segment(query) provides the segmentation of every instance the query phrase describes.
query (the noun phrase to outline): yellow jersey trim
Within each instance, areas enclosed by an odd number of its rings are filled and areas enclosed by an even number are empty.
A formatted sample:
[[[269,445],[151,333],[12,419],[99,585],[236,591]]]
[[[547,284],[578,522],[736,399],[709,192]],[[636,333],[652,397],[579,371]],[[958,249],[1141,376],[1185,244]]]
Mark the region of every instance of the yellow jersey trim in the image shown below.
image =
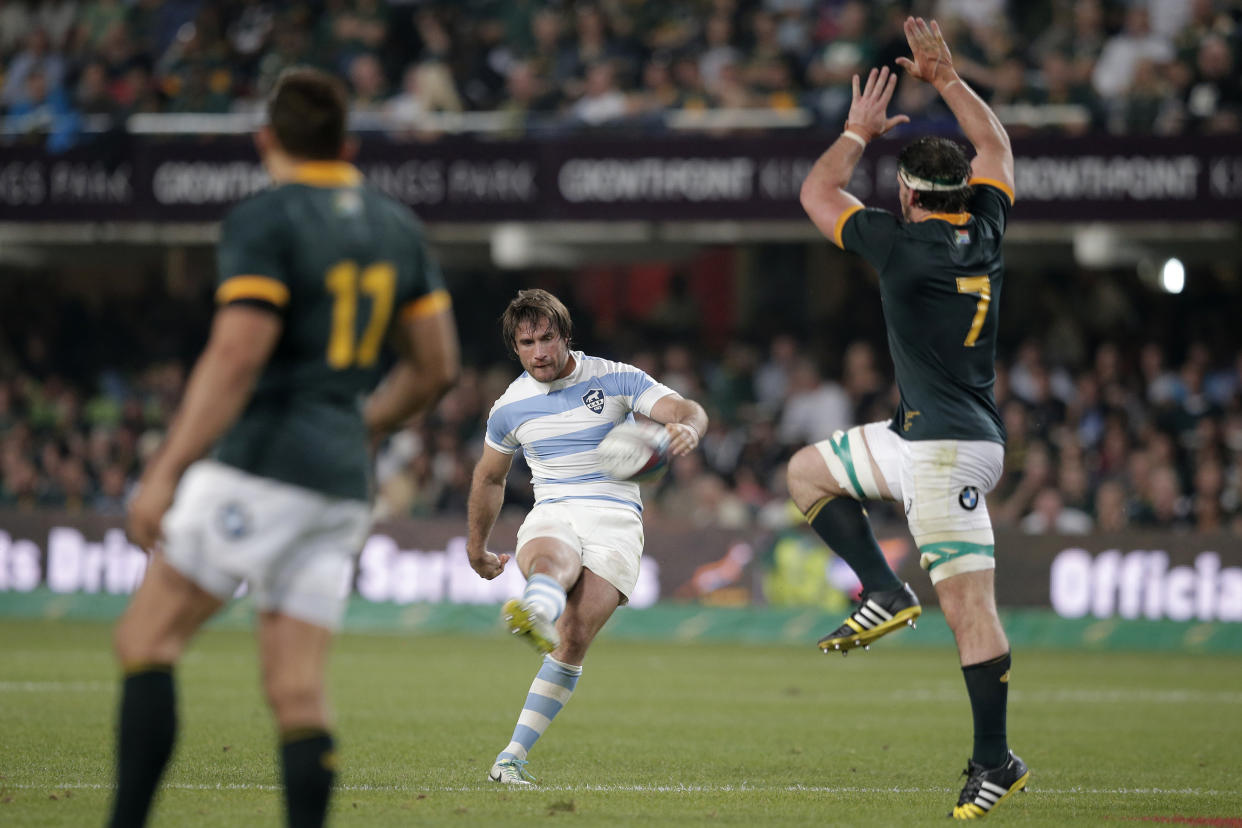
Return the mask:
[[[288,304],[290,297],[288,287],[278,280],[267,276],[251,275],[243,275],[229,278],[219,286],[216,292],[216,300],[218,304],[227,304],[234,301],[251,299],[265,301],[277,307],[283,307]]]
[[[292,182],[321,187],[336,187],[357,186],[362,180],[362,173],[350,163],[339,161],[314,161],[301,163],[296,166],[293,177]]]
[[[977,178],[972,178],[967,182],[971,186],[978,184],[985,184],[996,188],[1002,191],[1009,198],[1011,205],[1015,202],[1015,198],[1013,190],[1007,185],[999,180],[988,178],[979,177]]]
[[[857,212],[863,209],[863,205],[853,205],[840,214],[834,226],[833,241],[839,247],[844,249],[842,237],[845,224],[848,219]]]
[[[451,308],[451,297],[447,290],[439,289],[407,303],[401,308],[400,317],[403,321],[407,321],[428,316]]]
[[[954,225],[965,225],[971,217],[970,213],[932,213],[920,220],[920,222],[933,219],[938,220],[942,220]]]

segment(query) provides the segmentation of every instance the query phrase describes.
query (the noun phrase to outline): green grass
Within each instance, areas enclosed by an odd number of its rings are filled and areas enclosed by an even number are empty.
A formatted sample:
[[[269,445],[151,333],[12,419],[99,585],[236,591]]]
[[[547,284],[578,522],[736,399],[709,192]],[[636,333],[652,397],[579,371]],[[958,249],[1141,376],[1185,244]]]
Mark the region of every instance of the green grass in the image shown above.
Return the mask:
[[[958,775],[969,752],[970,713],[953,651],[875,648],[846,658],[821,656],[811,647],[598,642],[575,697],[532,754],[530,766],[541,782],[534,790],[499,789],[483,779],[496,752],[505,744],[538,662],[533,654],[498,633],[494,636],[428,637],[345,635],[337,641],[330,678],[343,764],[332,817],[335,825],[942,825],[960,786]],[[1235,656],[1120,654],[1022,651],[1016,654],[1010,703],[1010,740],[1034,771],[1030,791],[1003,803],[990,821],[1016,825],[1111,825],[1153,817],[1211,818],[1242,826],[1242,660]],[[0,620],[0,825],[101,825],[108,804],[116,681],[107,625]],[[178,671],[182,730],[153,825],[277,826],[283,821],[272,728],[259,693],[253,639],[244,632],[212,630],[198,640]]]

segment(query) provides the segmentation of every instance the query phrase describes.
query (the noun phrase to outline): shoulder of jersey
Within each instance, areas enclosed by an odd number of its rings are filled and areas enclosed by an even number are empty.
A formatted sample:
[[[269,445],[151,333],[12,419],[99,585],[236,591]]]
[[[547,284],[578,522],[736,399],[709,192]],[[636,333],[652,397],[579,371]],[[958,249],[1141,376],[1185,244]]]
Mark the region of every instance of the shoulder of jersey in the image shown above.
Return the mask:
[[[583,372],[585,376],[600,376],[611,373],[627,371],[637,371],[638,369],[625,363],[614,361],[599,357],[583,354],[582,358],[583,366]]]
[[[278,187],[270,187],[259,191],[245,198],[233,206],[228,213],[228,217],[241,216],[247,221],[260,220],[268,215],[267,211],[271,209],[273,203],[278,201],[281,196],[282,188]]]
[[[528,374],[524,372],[513,380],[506,389],[495,401],[490,409],[489,416],[500,408],[511,403],[533,396],[538,392]]]

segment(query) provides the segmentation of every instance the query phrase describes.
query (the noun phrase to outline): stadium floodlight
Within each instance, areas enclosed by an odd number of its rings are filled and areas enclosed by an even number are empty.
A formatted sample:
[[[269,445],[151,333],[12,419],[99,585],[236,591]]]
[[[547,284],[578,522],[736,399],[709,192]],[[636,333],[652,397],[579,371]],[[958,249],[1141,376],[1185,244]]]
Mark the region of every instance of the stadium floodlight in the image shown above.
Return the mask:
[[[1185,268],[1182,262],[1176,258],[1169,258],[1164,263],[1160,272],[1160,285],[1165,292],[1173,294],[1180,294],[1185,286]]]

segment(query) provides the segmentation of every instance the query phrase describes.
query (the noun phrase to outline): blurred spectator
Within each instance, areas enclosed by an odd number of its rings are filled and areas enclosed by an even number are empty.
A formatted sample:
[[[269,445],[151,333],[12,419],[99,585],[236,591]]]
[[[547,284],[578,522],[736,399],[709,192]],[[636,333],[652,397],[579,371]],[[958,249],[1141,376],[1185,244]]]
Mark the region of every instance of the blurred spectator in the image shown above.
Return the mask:
[[[403,76],[402,89],[385,103],[384,110],[390,122],[398,126],[417,127],[421,117],[430,112],[462,112],[462,103],[453,84],[452,76],[447,67],[436,60],[408,66]]]
[[[1049,487],[1040,490],[1034,499],[1032,511],[1019,522],[1019,529],[1026,534],[1088,534],[1092,529],[1092,520],[1088,515],[1080,510],[1065,506],[1061,493],[1055,488]]]
[[[1096,529],[1101,532],[1118,532],[1127,529],[1129,525],[1125,490],[1122,484],[1116,481],[1110,480],[1102,483],[1096,491],[1094,505]]]
[[[627,104],[625,95],[617,88],[615,81],[615,70],[608,61],[600,61],[590,66],[586,71],[586,79],[583,94],[572,106],[571,113],[574,119],[580,123],[590,126],[599,126],[619,119],[627,113]]]
[[[710,94],[718,94],[723,70],[725,66],[734,66],[741,61],[741,53],[733,44],[733,23],[728,15],[718,12],[707,19],[704,32],[704,43],[698,62],[698,71],[704,87]]]
[[[778,428],[780,441],[787,446],[813,443],[830,438],[835,431],[846,428],[853,424],[850,400],[840,385],[824,378],[812,359],[801,356],[795,364],[790,379],[789,392]]]
[[[1168,529],[1186,528],[1190,523],[1191,517],[1189,500],[1182,496],[1176,471],[1169,465],[1159,465],[1150,472],[1147,490],[1148,500],[1139,504],[1139,508],[1132,520],[1135,525],[1151,528]]]
[[[1030,100],[1037,105],[1064,106],[1077,106],[1084,110],[1086,118],[1081,124],[1069,123],[1067,131],[1078,134],[1102,123],[1103,108],[1091,85],[1076,80],[1072,64],[1065,54],[1051,50],[1042,59],[1036,88],[1030,92]]]
[[[1101,97],[1107,100],[1120,100],[1133,86],[1140,64],[1148,61],[1155,69],[1173,60],[1173,49],[1168,39],[1152,32],[1150,28],[1148,10],[1140,4],[1129,5],[1125,13],[1123,30],[1105,42],[1092,75],[1092,81],[1095,89]]]
[[[851,78],[856,74],[864,77],[873,64],[875,45],[868,36],[868,18],[866,5],[858,0],[852,0],[839,6],[831,23],[832,35],[813,55],[806,68],[807,85],[820,90],[812,93],[813,104],[824,120],[830,123],[844,121],[851,99]]]
[[[31,94],[28,82],[31,76],[39,75],[44,93],[60,89],[66,71],[66,62],[62,54],[52,49],[47,31],[36,27],[27,37],[24,49],[15,55],[9,63],[4,73],[2,90],[0,94],[0,106],[11,107],[30,100]]]
[[[356,110],[367,112],[377,112],[383,109],[385,99],[387,95],[387,82],[381,65],[377,57],[369,52],[355,55],[348,63],[348,77],[351,95],[351,106]]]
[[[506,131],[624,123],[642,129],[665,129],[661,113],[671,109],[764,108],[780,112],[805,106],[823,123],[838,124],[849,106],[851,77],[908,53],[901,27],[909,4],[797,0],[680,0],[650,5],[624,0],[546,4],[530,1],[491,3],[464,13],[456,4],[338,0],[317,4],[240,0],[212,5],[195,0],[50,0],[42,3],[0,2],[0,108],[20,97],[33,64],[41,64],[50,91],[62,87],[67,74],[101,61],[111,95],[122,112],[256,111],[282,69],[303,63],[331,68],[351,83],[360,110],[376,112],[391,89],[399,89],[398,119],[423,111],[497,110],[515,115]],[[1071,110],[1032,116],[1041,129],[1078,133],[1091,128],[1150,132],[1155,115],[1161,131],[1237,132],[1239,113],[1234,16],[1209,0],[1151,0],[1129,4],[1124,30],[1106,41],[1101,0],[1050,4],[1015,4],[989,0],[957,0],[936,5],[961,74],[998,103],[1084,107],[1086,117]],[[935,91],[923,84],[900,83],[894,106],[927,131],[953,126]],[[411,92],[416,76],[441,91],[439,106],[425,110],[427,91]],[[610,81],[592,68],[603,62],[613,68]],[[564,119],[527,115],[560,111]],[[1146,22],[1153,13],[1161,23],[1155,31]],[[1109,118],[1102,117],[1101,99],[1109,101]]]
[[[1223,36],[1212,34],[1203,39],[1196,55],[1194,72],[1184,98],[1184,111],[1191,130],[1206,133],[1237,132],[1242,125],[1242,82],[1236,69],[1234,52]]]
[[[40,69],[26,74],[24,89],[11,104],[4,122],[4,130],[9,133],[41,139],[45,135],[47,151],[57,153],[69,149],[77,142],[81,124],[77,111],[73,107],[68,95],[60,87],[48,88],[48,79]]]
[[[787,396],[794,367],[798,356],[799,346],[794,338],[787,334],[778,334],[772,340],[769,346],[769,357],[757,370],[755,380],[756,397],[765,410],[770,413],[778,411],[782,406]]]
[[[78,18],[76,36],[80,44],[91,50],[98,50],[102,47],[106,34],[116,26],[124,26],[126,15],[125,4],[120,0],[91,0],[83,4]]]
[[[20,0],[0,0],[0,58],[6,57],[14,52],[17,48],[28,36],[34,27],[34,23],[28,5]]]
[[[106,68],[101,61],[92,61],[83,67],[79,77],[75,95],[74,106],[83,115],[119,115],[119,105],[110,93]]]

